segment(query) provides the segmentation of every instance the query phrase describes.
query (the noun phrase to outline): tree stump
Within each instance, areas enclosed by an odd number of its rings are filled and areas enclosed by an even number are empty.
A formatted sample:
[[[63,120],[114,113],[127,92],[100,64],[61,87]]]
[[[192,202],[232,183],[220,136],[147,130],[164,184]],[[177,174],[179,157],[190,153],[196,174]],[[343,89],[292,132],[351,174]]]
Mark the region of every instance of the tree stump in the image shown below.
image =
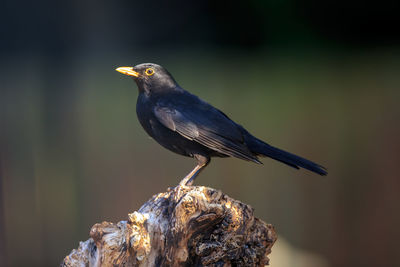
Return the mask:
[[[90,231],[91,238],[84,242],[80,242],[79,248],[72,251],[69,255],[65,257],[61,266],[261,266],[268,265],[269,261],[267,255],[271,253],[271,248],[277,238],[274,227],[254,217],[254,210],[249,206],[231,198],[217,190],[200,186],[178,186],[165,192],[155,195],[136,212],[129,214],[128,221],[122,221],[116,224],[108,222],[96,223]]]

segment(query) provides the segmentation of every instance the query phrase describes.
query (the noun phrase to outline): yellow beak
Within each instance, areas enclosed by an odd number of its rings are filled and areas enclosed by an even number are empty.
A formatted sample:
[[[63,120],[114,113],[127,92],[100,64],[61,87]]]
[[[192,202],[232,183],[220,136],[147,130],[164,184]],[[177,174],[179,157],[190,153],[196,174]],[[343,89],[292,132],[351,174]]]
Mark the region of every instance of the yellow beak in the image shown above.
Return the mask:
[[[133,67],[119,67],[115,70],[123,74],[136,77],[139,77],[139,73],[133,70]]]

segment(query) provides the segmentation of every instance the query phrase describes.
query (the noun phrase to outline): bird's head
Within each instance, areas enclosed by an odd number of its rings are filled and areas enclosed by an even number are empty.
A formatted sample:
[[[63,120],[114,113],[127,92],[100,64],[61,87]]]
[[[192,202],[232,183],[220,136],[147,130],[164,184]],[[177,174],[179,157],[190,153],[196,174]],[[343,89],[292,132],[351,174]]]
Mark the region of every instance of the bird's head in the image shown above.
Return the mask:
[[[144,63],[131,67],[120,67],[115,70],[119,72],[132,77],[136,83],[138,87],[140,92],[150,93],[164,91],[175,88],[177,85],[174,79],[170,73],[166,69],[159,65],[151,63]]]

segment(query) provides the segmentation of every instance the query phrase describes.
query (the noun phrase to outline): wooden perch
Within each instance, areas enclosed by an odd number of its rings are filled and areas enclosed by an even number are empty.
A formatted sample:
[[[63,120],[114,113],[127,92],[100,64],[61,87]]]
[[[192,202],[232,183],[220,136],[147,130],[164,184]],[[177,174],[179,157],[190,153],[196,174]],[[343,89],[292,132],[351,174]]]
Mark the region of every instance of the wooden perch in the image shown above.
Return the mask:
[[[61,266],[263,266],[268,264],[269,260],[267,255],[271,253],[271,248],[277,238],[273,226],[254,217],[253,210],[250,206],[233,199],[214,189],[198,186],[179,186],[164,193],[160,193],[154,196],[141,207],[138,212],[131,213],[128,220],[117,223],[104,222],[94,225],[90,232],[91,238],[84,242],[80,242],[79,248],[72,251],[64,260]]]

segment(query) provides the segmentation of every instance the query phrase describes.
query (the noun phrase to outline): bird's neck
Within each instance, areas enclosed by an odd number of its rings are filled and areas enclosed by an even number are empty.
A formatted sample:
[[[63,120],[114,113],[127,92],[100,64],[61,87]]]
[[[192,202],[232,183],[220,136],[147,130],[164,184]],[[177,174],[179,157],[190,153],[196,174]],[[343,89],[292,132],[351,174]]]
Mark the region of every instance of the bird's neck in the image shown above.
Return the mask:
[[[179,85],[175,83],[167,84],[149,84],[143,83],[145,84],[138,85],[139,91],[144,94],[149,96],[152,95],[162,95],[173,92],[179,92],[183,90]]]

